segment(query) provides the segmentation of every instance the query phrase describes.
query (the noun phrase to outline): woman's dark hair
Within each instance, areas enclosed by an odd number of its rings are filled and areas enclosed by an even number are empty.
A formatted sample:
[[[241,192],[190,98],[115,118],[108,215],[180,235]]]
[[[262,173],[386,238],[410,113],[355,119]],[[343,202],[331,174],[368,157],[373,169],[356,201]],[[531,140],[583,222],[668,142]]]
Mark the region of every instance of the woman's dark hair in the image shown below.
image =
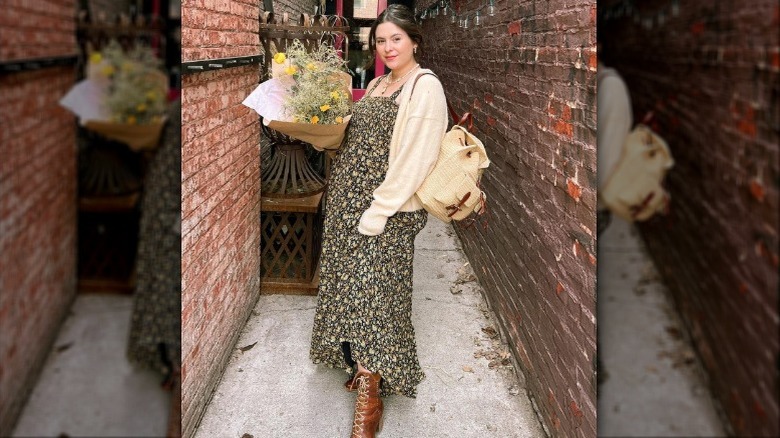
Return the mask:
[[[423,49],[422,44],[423,40],[421,27],[415,19],[413,11],[405,5],[399,4],[391,4],[378,16],[370,29],[368,43],[371,55],[375,57],[376,47],[376,29],[378,25],[387,22],[393,23],[402,29],[417,45],[417,53],[413,56],[419,55]]]

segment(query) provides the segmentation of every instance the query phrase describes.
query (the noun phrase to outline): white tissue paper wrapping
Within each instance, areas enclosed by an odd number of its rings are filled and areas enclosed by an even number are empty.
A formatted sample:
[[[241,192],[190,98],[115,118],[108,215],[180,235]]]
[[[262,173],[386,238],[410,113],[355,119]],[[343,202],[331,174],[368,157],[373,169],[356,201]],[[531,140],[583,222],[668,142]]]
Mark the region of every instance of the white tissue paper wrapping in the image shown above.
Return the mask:
[[[79,82],[72,87],[65,96],[60,99],[59,103],[78,116],[81,125],[85,125],[87,121],[92,120],[102,121],[111,119],[110,112],[106,109],[102,103],[107,95],[108,83],[104,81],[98,81],[90,79],[86,79]]]
[[[248,96],[242,102],[242,104],[256,111],[259,115],[263,117],[263,123],[267,126],[272,120],[291,122],[291,117],[287,116],[285,112],[284,107],[286,97],[289,93],[289,88],[294,82],[290,76],[281,76],[283,77],[269,79],[263,82]]]

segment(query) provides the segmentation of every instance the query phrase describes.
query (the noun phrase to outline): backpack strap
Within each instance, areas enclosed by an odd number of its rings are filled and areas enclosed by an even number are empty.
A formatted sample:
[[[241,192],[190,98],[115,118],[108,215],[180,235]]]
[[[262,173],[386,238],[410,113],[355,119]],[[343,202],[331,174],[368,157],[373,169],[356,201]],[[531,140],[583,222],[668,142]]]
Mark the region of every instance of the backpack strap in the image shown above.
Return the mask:
[[[452,106],[445,96],[445,100],[447,105],[448,110],[454,124],[464,127],[467,131],[471,132],[473,128],[473,115],[469,112],[464,113],[462,117],[458,117],[457,113]],[[412,89],[410,92],[410,100],[417,82],[420,78],[425,75],[432,75],[438,79],[438,77],[433,73],[426,72],[416,76],[414,81],[412,84]],[[464,124],[468,121],[468,125]]]

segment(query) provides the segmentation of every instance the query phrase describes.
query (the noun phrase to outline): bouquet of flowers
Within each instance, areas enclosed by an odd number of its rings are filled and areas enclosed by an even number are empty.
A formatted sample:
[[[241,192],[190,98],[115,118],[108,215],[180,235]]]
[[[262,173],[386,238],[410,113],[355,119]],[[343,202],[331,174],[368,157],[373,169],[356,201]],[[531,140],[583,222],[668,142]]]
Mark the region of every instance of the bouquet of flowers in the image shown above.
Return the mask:
[[[110,139],[124,143],[134,150],[153,148],[157,145],[165,121],[166,99],[168,88],[167,76],[158,68],[159,62],[149,47],[139,46],[126,53],[116,41],[112,41],[100,52],[94,52],[90,54],[85,80],[78,82],[59,102],[80,117],[80,123],[86,128]]]
[[[338,148],[343,138],[350,116],[352,102],[351,95],[351,77],[345,70],[346,63],[330,45],[322,44],[315,50],[308,52],[299,40],[294,40],[287,52],[277,52],[272,61],[272,78],[260,84],[242,103],[258,112],[263,118],[263,123],[268,127],[310,144],[318,150]]]

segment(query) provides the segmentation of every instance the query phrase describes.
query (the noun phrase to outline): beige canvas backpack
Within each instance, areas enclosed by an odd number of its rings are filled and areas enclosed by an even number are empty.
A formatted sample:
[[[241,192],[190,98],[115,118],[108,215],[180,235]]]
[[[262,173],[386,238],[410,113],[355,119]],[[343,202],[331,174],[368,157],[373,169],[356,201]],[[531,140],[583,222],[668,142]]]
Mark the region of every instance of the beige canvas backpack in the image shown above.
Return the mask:
[[[483,172],[490,164],[484,146],[481,141],[472,134],[463,126],[457,124],[445,134],[441,142],[439,156],[433,169],[416,193],[424,208],[431,214],[444,222],[457,221],[465,219],[473,213],[480,215],[485,212],[486,196],[479,186],[479,182]]]
[[[609,210],[629,222],[646,220],[654,215],[667,209],[671,197],[662,186],[666,173],[675,164],[666,141],[644,124],[638,124],[627,136],[622,148],[619,160],[614,170],[598,194]]]
[[[448,110],[455,124],[444,136],[441,140],[438,159],[432,170],[415,193],[426,211],[444,222],[461,221],[474,214],[481,215],[486,212],[486,196],[479,183],[483,172],[490,164],[485,148],[481,141],[470,132],[473,127],[473,116],[466,112],[460,119],[451,104],[447,101]],[[411,87],[410,99],[417,81],[423,75],[418,75]]]

